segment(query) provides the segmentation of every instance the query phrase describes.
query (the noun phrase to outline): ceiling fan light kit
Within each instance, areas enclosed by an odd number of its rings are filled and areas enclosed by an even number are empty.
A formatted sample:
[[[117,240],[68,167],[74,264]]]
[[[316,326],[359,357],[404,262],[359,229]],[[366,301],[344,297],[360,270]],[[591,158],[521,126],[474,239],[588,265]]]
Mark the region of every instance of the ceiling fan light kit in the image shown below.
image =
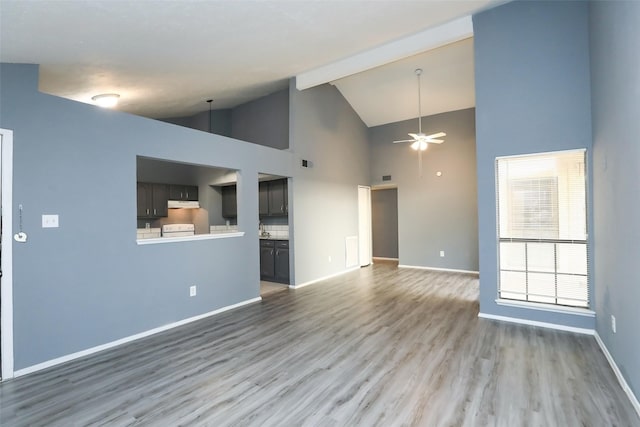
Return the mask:
[[[422,69],[418,68],[415,71],[418,81],[418,133],[410,133],[408,134],[412,139],[393,141],[393,143],[400,143],[411,142],[411,148],[418,152],[419,174],[422,178],[422,152],[425,151],[430,143],[439,144],[445,141],[442,139],[438,139],[446,136],[446,132],[438,132],[430,135],[426,135],[422,132],[421,117],[422,119],[421,108],[421,79]]]
[[[414,150],[418,151],[416,150],[424,151],[427,149],[428,145],[428,143],[424,141],[418,140],[417,140],[413,142],[410,147]]]

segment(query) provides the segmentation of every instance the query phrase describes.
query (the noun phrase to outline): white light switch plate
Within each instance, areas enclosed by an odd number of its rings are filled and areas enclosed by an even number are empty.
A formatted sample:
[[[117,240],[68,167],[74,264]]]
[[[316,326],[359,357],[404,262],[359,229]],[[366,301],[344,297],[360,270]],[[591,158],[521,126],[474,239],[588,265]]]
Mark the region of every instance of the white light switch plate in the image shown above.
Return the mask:
[[[57,214],[51,215],[44,215],[43,213],[42,218],[42,228],[58,228],[59,226],[59,218]]]

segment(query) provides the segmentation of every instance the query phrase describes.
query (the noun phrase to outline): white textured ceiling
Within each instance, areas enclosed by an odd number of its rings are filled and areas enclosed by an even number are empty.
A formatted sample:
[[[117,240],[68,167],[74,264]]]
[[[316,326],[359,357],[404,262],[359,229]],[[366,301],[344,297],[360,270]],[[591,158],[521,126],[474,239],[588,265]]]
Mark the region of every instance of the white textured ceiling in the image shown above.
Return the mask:
[[[418,115],[418,79],[415,73],[415,69],[422,68],[421,83],[421,103],[422,117],[444,112],[458,110],[475,106],[473,54],[473,39],[469,38],[454,43],[359,73],[333,82],[350,104],[358,106],[357,112],[368,127],[409,119]]]
[[[120,110],[153,118],[185,116],[207,110],[206,99],[214,98],[214,108],[229,108],[286,87],[288,79],[299,74],[470,14],[498,3],[503,0],[453,1],[412,1],[398,0],[356,1],[350,0],[302,1],[176,1],[141,0],[133,1],[66,1],[50,0],[30,1],[0,0],[0,62],[40,63],[40,91],[88,103],[92,95],[114,92],[121,94]],[[402,107],[394,108],[389,93],[394,94],[406,108],[415,108],[415,95],[400,96],[401,86],[394,92],[393,86],[395,81],[415,93],[409,86],[416,79],[412,73],[413,61],[409,58],[406,64],[409,74],[402,84],[400,76],[407,73],[396,63],[390,64],[386,84],[384,66],[371,71],[369,77],[376,84],[358,83],[358,74],[336,83],[366,123],[375,124],[403,119]],[[461,73],[460,79],[468,77],[469,58],[461,47],[456,54],[442,54],[437,63],[444,73]],[[447,90],[448,96],[442,97],[443,112],[453,97]],[[465,84],[455,86],[473,92],[472,79]],[[429,96],[435,103],[439,96],[433,91]],[[393,115],[381,110],[395,110]]]

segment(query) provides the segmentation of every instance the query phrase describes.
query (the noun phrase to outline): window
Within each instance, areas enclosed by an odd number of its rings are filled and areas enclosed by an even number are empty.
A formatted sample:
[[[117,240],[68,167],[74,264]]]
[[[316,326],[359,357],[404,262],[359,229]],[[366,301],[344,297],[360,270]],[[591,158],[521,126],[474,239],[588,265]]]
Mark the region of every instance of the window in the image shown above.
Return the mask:
[[[499,298],[586,308],[589,306],[585,157],[585,150],[578,150],[525,156],[498,158],[496,164],[497,186],[497,207],[499,254]]]

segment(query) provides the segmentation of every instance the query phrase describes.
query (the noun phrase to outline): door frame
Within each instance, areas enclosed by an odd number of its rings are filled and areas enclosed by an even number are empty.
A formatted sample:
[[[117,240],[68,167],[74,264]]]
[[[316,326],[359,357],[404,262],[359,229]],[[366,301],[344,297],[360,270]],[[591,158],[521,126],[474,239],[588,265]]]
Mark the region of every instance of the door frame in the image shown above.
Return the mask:
[[[1,330],[0,351],[1,360],[0,373],[2,381],[9,379],[14,377],[13,316],[13,289],[12,266],[12,238],[13,234],[12,217],[12,187],[13,165],[13,131],[0,128],[0,156],[1,178],[1,195],[0,199],[2,218],[1,260],[0,267],[2,271],[1,300],[1,307],[0,326]]]
[[[358,185],[358,253],[359,265],[363,267],[371,264],[372,260],[372,245],[371,200],[371,187],[368,186]]]

